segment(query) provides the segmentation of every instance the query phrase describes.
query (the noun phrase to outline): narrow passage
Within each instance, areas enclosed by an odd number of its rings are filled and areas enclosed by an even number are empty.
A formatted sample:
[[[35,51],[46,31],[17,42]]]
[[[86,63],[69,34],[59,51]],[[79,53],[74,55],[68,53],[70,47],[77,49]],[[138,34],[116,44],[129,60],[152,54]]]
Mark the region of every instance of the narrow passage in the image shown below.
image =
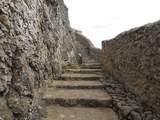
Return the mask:
[[[64,74],[61,76],[61,80],[54,80],[51,82],[49,82],[46,86],[45,90],[43,92],[43,101],[44,99],[47,105],[47,113],[46,118],[43,119],[46,120],[118,120],[118,118],[116,114],[112,109],[112,99],[110,95],[104,90],[105,87],[101,80],[103,80],[103,75],[102,73],[101,64],[93,62],[93,60],[88,63],[87,63],[80,65],[73,65],[67,66],[66,65]]]

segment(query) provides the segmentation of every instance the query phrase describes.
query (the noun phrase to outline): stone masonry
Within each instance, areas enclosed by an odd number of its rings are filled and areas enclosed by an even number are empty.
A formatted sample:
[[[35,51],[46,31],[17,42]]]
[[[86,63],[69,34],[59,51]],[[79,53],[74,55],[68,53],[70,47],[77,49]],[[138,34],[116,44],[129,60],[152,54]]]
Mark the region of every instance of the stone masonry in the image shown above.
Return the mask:
[[[141,27],[132,29],[128,31],[122,33],[117,36],[109,41],[103,41],[102,60],[105,72],[110,75],[114,77],[114,79],[119,80],[120,83],[124,84],[125,87],[136,95],[137,101],[141,101],[142,104],[146,111],[147,110],[151,111],[154,113],[159,113],[160,109],[160,21],[157,22],[145,25]]]

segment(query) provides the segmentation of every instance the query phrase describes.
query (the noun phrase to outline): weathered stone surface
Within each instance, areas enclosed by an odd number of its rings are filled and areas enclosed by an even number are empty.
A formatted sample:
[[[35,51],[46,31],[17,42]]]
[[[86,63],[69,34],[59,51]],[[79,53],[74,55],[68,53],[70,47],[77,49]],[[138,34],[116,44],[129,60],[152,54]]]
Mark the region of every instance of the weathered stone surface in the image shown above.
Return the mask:
[[[3,119],[6,120],[12,120],[13,119],[13,115],[8,106],[7,107],[7,103],[5,99],[4,98],[0,98],[0,120],[2,119],[3,120]]]
[[[83,63],[88,62],[89,59],[87,58],[91,58],[93,59],[97,62],[100,62],[101,58],[100,60],[101,56],[100,57],[101,53],[101,50],[97,48],[95,48],[91,41],[87,38],[80,33],[82,32],[75,31],[74,34],[76,41],[77,48],[78,52],[79,53],[81,54],[83,59]]]
[[[67,81],[59,80],[51,82],[52,81],[48,81],[45,83],[46,89],[42,88],[42,90],[43,98],[46,103],[47,109],[47,113],[44,118],[44,120],[72,120],[118,120],[117,115],[111,108],[113,104],[112,98],[111,97],[104,89],[104,87],[101,80],[89,80],[87,81],[82,79],[77,81],[69,79]],[[96,66],[98,64],[88,63],[86,65],[92,64],[92,66]],[[83,75],[87,75],[86,74],[82,72],[83,73],[80,72],[83,79]],[[97,74],[93,72],[91,75]],[[77,75],[77,71],[76,73],[71,73]],[[81,71],[86,70],[88,69],[82,69],[83,70]],[[74,78],[74,75],[70,76],[72,77],[73,76]],[[98,88],[95,86],[99,86]]]
[[[44,118],[44,120],[55,120],[53,119],[58,120],[118,120],[118,118],[116,114],[117,113],[114,113],[112,109],[108,108],[93,108],[87,107],[89,108],[85,107],[69,107],[69,108],[58,106],[50,106],[46,107],[48,108],[48,118]]]
[[[139,100],[143,103],[143,107],[144,107],[148,110],[154,111],[159,113],[160,109],[160,76],[160,25],[160,21],[158,21],[158,22],[150,24],[124,32],[113,39],[109,41],[103,41],[103,63],[104,69],[106,73],[110,73],[114,78],[119,80],[119,81],[125,85],[127,91],[129,89],[135,94],[136,94],[138,100]]]
[[[106,85],[106,89],[107,91],[111,96],[113,101],[113,105],[112,105],[115,112],[118,113],[118,119],[121,120],[159,120],[160,118],[159,114],[156,114],[158,113],[152,111],[148,111],[148,109],[145,109],[142,103],[136,99],[136,95],[132,92],[134,91],[129,91],[129,90],[125,88],[124,84],[123,84],[118,81],[114,79],[109,75],[108,75],[105,80],[104,83]]]
[[[93,81],[79,80],[77,81],[73,80],[67,81],[63,80],[65,81],[61,80],[55,80],[49,84],[48,87],[62,88],[65,89],[104,89],[105,85],[104,86],[101,82],[97,81]]]
[[[103,76],[102,75],[94,74],[81,74],[69,73],[65,73],[63,74],[62,74],[61,78],[64,80],[99,80],[103,78]]]
[[[62,65],[70,63],[77,63],[78,47],[80,43],[76,41],[75,32],[70,26],[68,16],[68,11],[62,0],[1,0],[0,3],[0,98],[2,98],[4,102],[4,112],[3,116],[0,112],[0,118],[7,120],[11,120],[15,118],[22,120],[34,120],[39,119],[38,114],[40,106],[39,101],[40,97],[37,92],[43,80],[48,80],[57,77],[59,77],[62,71]]]

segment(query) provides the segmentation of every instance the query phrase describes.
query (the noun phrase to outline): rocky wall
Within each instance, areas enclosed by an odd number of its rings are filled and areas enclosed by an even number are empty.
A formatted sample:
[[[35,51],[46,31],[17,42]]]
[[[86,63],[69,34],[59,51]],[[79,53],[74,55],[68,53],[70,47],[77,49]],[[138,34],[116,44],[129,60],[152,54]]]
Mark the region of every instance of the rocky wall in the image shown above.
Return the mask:
[[[132,91],[136,96],[137,100],[141,102],[146,110],[148,110],[159,113],[160,109],[160,56],[160,21],[157,22],[145,25],[141,27],[132,29],[128,31],[124,32],[120,34],[116,37],[108,41],[103,41],[102,46],[102,55],[103,67],[107,75],[107,73],[108,73],[118,80],[123,84],[125,85],[126,89],[128,89]]]
[[[70,26],[68,18],[68,11],[62,0],[1,0],[0,3],[0,119],[3,120],[39,120],[40,118],[39,111],[41,108],[39,101],[40,97],[38,93],[38,89],[41,85],[41,81],[52,79],[58,77],[61,73],[62,69],[62,65],[69,62],[76,63],[77,61],[76,59],[77,51],[75,43],[74,34]]]
[[[86,61],[87,63],[89,59],[93,59],[98,62],[100,62],[101,56],[100,58],[101,52],[101,50],[95,47],[90,40],[86,37],[80,32],[74,30],[74,32],[75,36],[74,34],[76,41],[76,47],[78,51],[78,54],[79,52],[82,56],[84,64]]]
[[[100,48],[90,48],[90,55],[96,62],[101,63],[101,61],[102,55],[101,57],[102,52]]]

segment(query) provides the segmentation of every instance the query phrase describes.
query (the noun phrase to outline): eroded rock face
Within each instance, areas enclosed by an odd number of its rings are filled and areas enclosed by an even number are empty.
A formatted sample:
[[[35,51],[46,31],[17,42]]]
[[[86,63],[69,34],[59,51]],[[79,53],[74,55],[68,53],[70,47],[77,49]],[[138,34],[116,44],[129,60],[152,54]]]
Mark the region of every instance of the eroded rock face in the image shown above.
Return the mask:
[[[73,39],[76,39],[76,46],[78,53],[79,53],[81,54],[83,58],[83,62],[88,62],[89,57],[90,59],[94,59],[96,62],[100,62],[101,58],[101,50],[97,48],[95,48],[95,47],[89,39],[83,35],[81,35],[83,34],[77,31],[74,31],[74,36],[75,38]]]
[[[70,27],[68,17],[68,11],[62,0],[1,0],[0,3],[0,118],[6,120],[13,120],[14,118],[22,120],[33,120],[40,119],[38,114],[40,106],[39,105],[39,96],[37,91],[41,84],[41,81],[46,80],[52,79],[59,76],[62,71],[62,65],[69,62],[75,63],[77,62],[76,57],[77,51],[75,43],[74,34]]]
[[[160,52],[160,21],[157,22],[152,24],[150,24],[137,28],[131,30],[123,33],[119,35],[115,38],[109,41],[103,41],[103,63],[106,73],[109,73],[121,82],[125,84],[126,88],[128,88],[140,98],[139,100],[141,101],[147,110],[150,110],[154,112],[158,112],[159,114],[160,106],[160,86]]]

